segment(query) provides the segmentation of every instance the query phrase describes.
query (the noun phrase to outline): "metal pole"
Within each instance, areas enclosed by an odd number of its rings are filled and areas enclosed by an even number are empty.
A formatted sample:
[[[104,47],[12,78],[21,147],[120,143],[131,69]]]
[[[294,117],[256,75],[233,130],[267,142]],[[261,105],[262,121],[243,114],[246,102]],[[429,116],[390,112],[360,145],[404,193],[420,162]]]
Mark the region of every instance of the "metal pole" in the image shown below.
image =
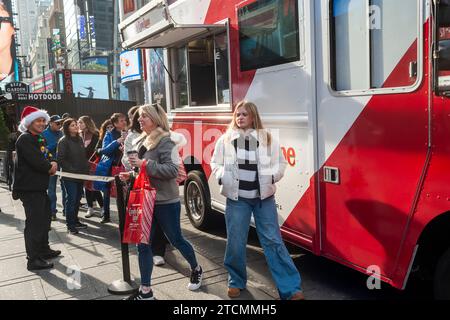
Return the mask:
[[[48,93],[46,91],[46,87],[45,72],[45,66],[42,66],[43,82],[44,93]]]
[[[119,220],[119,228],[121,247],[122,264],[123,274],[123,279],[114,281],[108,288],[108,292],[112,294],[123,295],[132,293],[136,291],[140,286],[131,278],[129,256],[128,244],[122,242],[125,223],[126,207],[126,198],[124,194],[122,181],[120,181],[119,176],[115,176],[115,181],[117,188],[117,204]]]
[[[112,62],[113,68],[112,73],[113,73],[111,78],[112,80],[113,94],[114,92],[113,98],[116,100],[120,100],[120,85],[119,80],[117,75],[118,73],[118,63],[119,65],[118,56],[118,52],[117,48],[119,48],[118,37],[118,25],[120,21],[119,19],[120,15],[119,4],[122,1],[113,1],[113,15],[114,23],[113,40],[112,57],[112,61],[109,62],[110,63]]]

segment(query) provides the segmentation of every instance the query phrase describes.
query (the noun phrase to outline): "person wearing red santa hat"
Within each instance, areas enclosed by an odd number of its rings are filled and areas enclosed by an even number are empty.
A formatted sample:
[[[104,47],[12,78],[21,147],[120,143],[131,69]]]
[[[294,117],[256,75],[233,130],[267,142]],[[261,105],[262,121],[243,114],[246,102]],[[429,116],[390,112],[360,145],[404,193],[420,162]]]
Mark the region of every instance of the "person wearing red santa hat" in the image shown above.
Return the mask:
[[[28,270],[39,270],[52,268],[53,264],[45,260],[54,258],[60,255],[62,251],[49,249],[48,234],[51,222],[51,217],[50,200],[48,196],[47,191],[50,176],[55,174],[57,169],[57,163],[54,159],[53,155],[47,150],[45,140],[41,135],[50,119],[49,115],[45,110],[41,110],[31,106],[26,106],[22,113],[19,129],[22,133],[16,143],[16,157],[13,188],[13,199],[20,199],[22,201],[26,216],[24,234],[26,251],[28,260],[27,267]]]

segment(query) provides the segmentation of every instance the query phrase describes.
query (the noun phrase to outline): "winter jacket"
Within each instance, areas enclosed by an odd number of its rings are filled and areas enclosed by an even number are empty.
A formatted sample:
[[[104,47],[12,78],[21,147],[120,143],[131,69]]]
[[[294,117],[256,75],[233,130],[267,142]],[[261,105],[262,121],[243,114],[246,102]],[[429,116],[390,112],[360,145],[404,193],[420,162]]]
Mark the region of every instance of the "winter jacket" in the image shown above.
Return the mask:
[[[14,173],[13,193],[14,192],[34,191],[32,192],[45,191],[48,189],[49,179],[49,172],[52,166],[51,167],[50,161],[54,159],[46,157],[45,148],[45,139],[39,135],[34,135],[29,132],[26,132],[21,134],[16,143],[16,155]]]
[[[99,135],[97,134],[93,134],[90,142],[88,146],[85,147],[86,157],[89,160],[97,150],[96,149],[97,144],[99,139]]]
[[[120,162],[122,156],[122,152],[120,150],[120,143],[116,140],[121,137],[121,133],[115,129],[110,132],[107,132],[103,140],[102,148],[97,151],[101,154],[101,158],[96,168],[95,175],[104,176],[110,176],[112,167],[114,165],[118,165]],[[94,189],[104,191],[109,188],[109,184],[104,182],[95,181],[93,184]]]
[[[89,174],[89,165],[86,156],[84,145],[81,137],[78,136],[74,137],[69,137],[65,136],[60,139],[58,144],[57,151],[58,156],[57,157],[59,166],[60,166],[62,171],[65,172],[79,174]],[[81,181],[77,180],[68,178],[63,178],[64,180]]]
[[[176,181],[178,174],[178,168],[180,164],[179,148],[187,143],[183,135],[173,132],[164,132],[160,127],[145,137],[141,147],[146,149],[142,159],[147,159],[146,171],[150,179],[150,183],[157,190],[156,199],[156,204],[163,204],[174,203],[180,201],[179,194],[179,186]]]
[[[211,168],[213,173],[221,186],[220,189],[221,194],[232,200],[238,200],[239,180],[239,171],[235,147],[233,145],[233,141],[239,138],[241,131],[235,130],[223,135],[217,141],[211,162]],[[268,145],[266,136],[264,132],[258,136],[255,129],[250,133],[259,143],[256,155],[257,156],[258,174],[260,189],[260,198],[263,200],[270,197],[275,194],[276,190],[275,184],[283,178],[287,163],[282,153],[278,142],[272,137],[271,145]]]
[[[57,150],[58,141],[62,138],[63,134],[60,130],[56,131],[51,130],[50,125],[42,134],[46,141],[49,152],[52,153],[55,158],[58,156],[56,154]]]

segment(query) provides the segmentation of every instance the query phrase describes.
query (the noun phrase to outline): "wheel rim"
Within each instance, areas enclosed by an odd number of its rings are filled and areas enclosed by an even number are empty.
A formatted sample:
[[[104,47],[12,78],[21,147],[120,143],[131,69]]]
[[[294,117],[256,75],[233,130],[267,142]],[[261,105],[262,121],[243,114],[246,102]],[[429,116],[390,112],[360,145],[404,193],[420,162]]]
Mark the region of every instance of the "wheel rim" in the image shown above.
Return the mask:
[[[193,219],[197,221],[201,221],[203,217],[204,213],[204,205],[203,196],[200,187],[197,182],[193,181],[190,181],[187,188],[187,202],[189,209],[190,214]]]

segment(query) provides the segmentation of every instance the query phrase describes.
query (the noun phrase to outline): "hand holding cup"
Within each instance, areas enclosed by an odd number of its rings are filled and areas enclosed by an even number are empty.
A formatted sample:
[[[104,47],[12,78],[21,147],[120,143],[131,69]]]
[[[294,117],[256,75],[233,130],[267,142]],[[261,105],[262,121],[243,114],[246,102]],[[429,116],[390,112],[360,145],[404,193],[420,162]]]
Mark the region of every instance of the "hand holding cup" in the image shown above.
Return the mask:
[[[119,175],[119,179],[123,182],[125,182],[129,180],[131,175],[131,172],[120,172]]]

